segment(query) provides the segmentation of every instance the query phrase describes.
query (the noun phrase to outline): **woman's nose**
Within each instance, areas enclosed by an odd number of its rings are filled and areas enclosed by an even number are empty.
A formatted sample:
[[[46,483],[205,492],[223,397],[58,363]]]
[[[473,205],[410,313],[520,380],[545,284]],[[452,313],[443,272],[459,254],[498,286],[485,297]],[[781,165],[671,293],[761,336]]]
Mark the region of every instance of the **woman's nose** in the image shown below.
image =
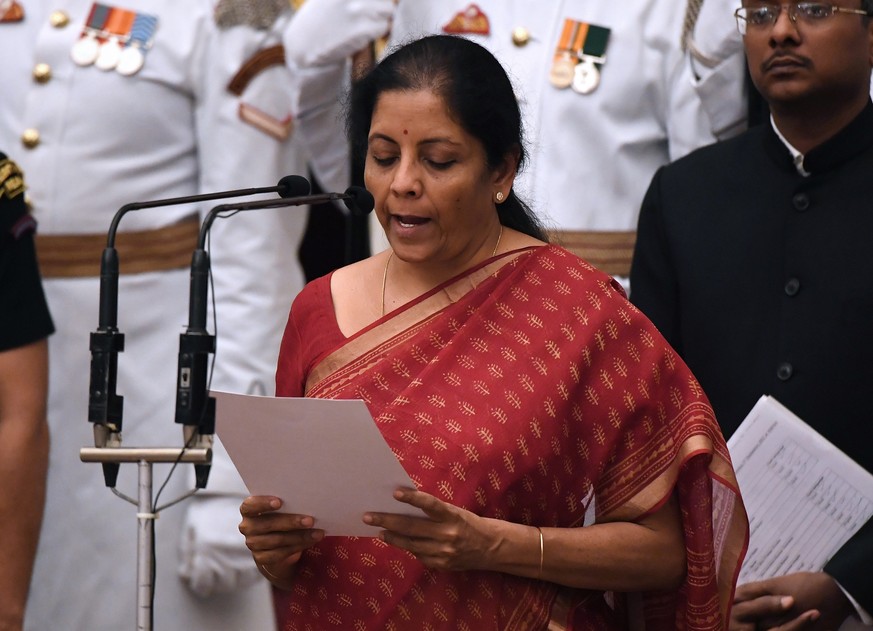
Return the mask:
[[[420,194],[421,190],[421,183],[419,170],[417,164],[411,160],[402,158],[397,162],[397,167],[393,175],[391,187],[394,194],[401,196],[416,196]]]

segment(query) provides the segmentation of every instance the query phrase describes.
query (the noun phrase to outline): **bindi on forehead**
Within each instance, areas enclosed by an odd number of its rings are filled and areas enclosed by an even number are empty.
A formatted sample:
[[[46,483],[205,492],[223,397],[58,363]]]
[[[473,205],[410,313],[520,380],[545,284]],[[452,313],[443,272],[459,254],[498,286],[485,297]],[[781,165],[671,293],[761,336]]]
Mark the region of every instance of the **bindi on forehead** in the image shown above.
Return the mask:
[[[409,133],[407,129],[404,129],[403,132],[404,135],[408,135],[408,133]]]

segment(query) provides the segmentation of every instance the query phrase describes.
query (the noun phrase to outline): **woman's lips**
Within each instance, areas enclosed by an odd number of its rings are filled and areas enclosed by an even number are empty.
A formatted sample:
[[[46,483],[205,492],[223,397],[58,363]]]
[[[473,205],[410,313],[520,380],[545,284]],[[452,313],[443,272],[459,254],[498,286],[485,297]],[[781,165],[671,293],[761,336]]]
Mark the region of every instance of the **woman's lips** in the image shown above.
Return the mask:
[[[411,215],[392,215],[392,219],[404,228],[414,228],[428,223],[430,219],[423,217]]]

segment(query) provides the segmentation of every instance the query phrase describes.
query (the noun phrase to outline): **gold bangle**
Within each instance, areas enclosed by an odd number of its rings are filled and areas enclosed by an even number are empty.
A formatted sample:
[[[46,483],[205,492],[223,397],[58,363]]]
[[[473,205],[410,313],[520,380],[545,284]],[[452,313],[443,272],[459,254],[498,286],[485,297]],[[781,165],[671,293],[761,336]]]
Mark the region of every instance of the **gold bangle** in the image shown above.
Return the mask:
[[[281,582],[281,579],[273,574],[262,564],[256,563],[256,565],[262,573],[266,575],[270,579],[274,581]]]
[[[536,528],[538,532],[539,536],[539,568],[537,578],[541,580],[543,572],[544,552],[544,540],[543,533],[541,528],[537,526]]]

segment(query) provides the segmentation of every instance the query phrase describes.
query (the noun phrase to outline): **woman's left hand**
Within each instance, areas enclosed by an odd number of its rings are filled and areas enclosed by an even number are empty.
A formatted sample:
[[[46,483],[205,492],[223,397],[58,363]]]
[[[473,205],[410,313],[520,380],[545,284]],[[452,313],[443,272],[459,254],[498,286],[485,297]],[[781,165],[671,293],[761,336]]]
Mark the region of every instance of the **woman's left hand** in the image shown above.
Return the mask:
[[[501,543],[494,520],[481,517],[473,513],[442,501],[427,493],[408,489],[400,489],[394,493],[395,499],[411,506],[420,508],[428,518],[386,513],[366,513],[363,518],[364,523],[383,528],[380,538],[387,543],[411,553],[427,567],[440,570],[457,571],[489,568],[489,558]]]

